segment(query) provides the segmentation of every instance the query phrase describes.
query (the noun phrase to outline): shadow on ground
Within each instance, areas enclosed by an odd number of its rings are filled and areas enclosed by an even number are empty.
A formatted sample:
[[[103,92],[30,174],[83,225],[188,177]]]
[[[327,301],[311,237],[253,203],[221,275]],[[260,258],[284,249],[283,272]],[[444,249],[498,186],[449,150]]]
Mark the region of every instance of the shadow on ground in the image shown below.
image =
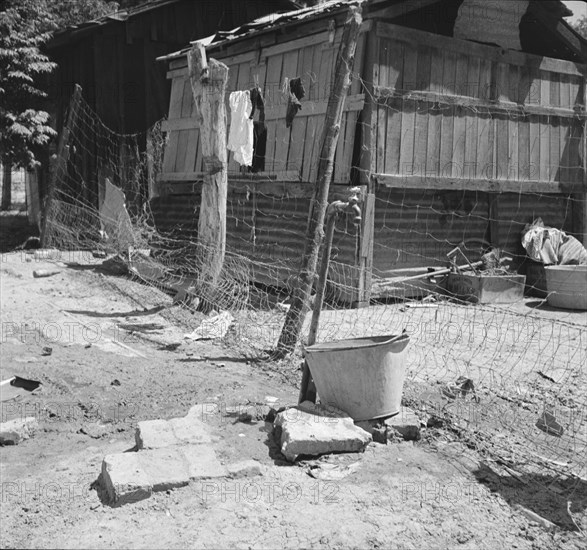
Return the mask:
[[[485,464],[481,464],[473,473],[479,482],[485,485],[493,492],[499,493],[512,507],[519,505],[537,514],[547,520],[568,531],[578,531],[577,526],[568,512],[569,506],[572,515],[578,523],[587,510],[587,483],[579,478],[558,479],[542,475],[520,474],[519,479],[501,476]]]

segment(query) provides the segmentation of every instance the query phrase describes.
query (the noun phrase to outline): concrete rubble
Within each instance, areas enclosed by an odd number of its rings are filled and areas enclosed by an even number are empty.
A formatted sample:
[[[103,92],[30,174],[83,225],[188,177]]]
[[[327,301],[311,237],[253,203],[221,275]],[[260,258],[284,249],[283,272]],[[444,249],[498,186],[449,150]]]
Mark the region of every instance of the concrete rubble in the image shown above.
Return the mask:
[[[422,424],[419,418],[414,411],[406,407],[401,407],[400,413],[390,418],[386,418],[384,422],[387,428],[389,438],[390,432],[394,432],[402,437],[407,441],[418,441],[421,437],[421,430]]]
[[[26,417],[13,419],[0,424],[0,445],[17,445],[30,437],[39,424],[35,417]]]
[[[206,425],[199,419],[211,411],[211,407],[204,405],[195,405],[185,417],[166,420],[156,420],[140,422],[136,434],[137,452],[131,452],[112,454],[105,457],[102,464],[101,481],[111,503],[119,506],[148,498],[155,492],[186,486],[190,481],[233,476],[257,475],[261,473],[261,469],[252,464],[239,464],[226,467],[219,461],[212,446],[213,439]]]
[[[422,423],[414,411],[406,407],[401,407],[400,412],[395,416],[383,419],[358,422],[355,424],[371,434],[374,441],[385,444],[389,440],[393,440],[418,441],[421,437],[421,431]]]
[[[277,414],[274,425],[278,432],[281,452],[289,461],[293,462],[300,456],[314,456],[336,452],[362,452],[372,440],[371,434],[354,424],[353,420],[344,412],[331,407],[326,407],[306,401],[298,406],[287,409]]]

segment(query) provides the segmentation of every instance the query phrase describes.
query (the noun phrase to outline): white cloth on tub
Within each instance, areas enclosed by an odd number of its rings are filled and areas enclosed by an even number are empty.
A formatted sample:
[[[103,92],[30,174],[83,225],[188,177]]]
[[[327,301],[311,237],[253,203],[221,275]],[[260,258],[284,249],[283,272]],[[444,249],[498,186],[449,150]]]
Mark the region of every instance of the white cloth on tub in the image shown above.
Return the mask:
[[[253,159],[254,127],[254,123],[250,116],[252,112],[252,104],[250,96],[250,91],[238,91],[230,94],[229,99],[229,103],[231,111],[231,121],[228,140],[228,149],[234,152],[234,159],[240,164],[246,166],[251,166]]]

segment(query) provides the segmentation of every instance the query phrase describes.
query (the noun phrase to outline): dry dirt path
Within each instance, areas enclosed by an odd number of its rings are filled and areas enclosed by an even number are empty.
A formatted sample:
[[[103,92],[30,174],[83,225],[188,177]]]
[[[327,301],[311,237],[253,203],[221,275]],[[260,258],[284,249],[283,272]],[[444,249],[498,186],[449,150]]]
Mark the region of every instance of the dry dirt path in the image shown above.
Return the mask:
[[[0,448],[1,504],[0,540],[2,548],[350,548],[582,548],[580,537],[567,527],[550,532],[532,522],[515,507],[515,494],[531,491],[513,478],[493,475],[477,458],[443,431],[430,432],[422,442],[387,445],[372,444],[364,454],[327,458],[331,463],[360,463],[356,472],[339,481],[327,481],[310,478],[304,465],[288,465],[280,456],[270,435],[271,426],[261,421],[245,423],[217,415],[207,419],[218,439],[215,450],[225,463],[254,458],[264,464],[263,477],[198,483],[119,508],[102,504],[92,485],[97,478],[104,455],[133,448],[135,424],[141,420],[182,416],[196,403],[262,403],[266,395],[276,396],[281,404],[295,404],[298,389],[270,370],[263,370],[214,343],[186,343],[180,330],[153,309],[165,297],[157,296],[146,310],[129,298],[112,290],[116,280],[90,269],[61,267],[61,273],[46,279],[33,279],[32,270],[54,265],[24,261],[17,253],[2,256],[1,271],[2,310],[1,379],[16,375],[42,381],[42,392],[19,401],[2,403],[2,420],[28,414],[38,417],[40,430],[33,437],[17,446]],[[130,338],[116,326],[120,322],[160,324],[165,328],[145,338]],[[534,491],[534,496],[523,494],[526,506],[534,498],[556,500],[556,496]],[[159,343],[183,342],[176,351],[163,351]],[[42,347],[52,347],[52,355],[42,356]]]

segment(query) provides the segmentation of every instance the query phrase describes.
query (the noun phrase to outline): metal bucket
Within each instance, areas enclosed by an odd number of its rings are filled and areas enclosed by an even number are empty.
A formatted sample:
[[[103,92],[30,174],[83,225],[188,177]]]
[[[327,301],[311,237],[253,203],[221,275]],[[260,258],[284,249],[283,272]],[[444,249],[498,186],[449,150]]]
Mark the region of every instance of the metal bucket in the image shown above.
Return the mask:
[[[405,357],[410,335],[404,334],[398,336],[389,336],[371,337],[318,344],[305,348],[306,357],[321,403],[335,407],[345,412],[356,421],[360,421],[386,417],[399,414],[406,370]]]
[[[545,267],[546,277],[546,283],[548,294],[547,301],[550,306],[560,308],[576,310],[587,310],[587,265],[561,265],[559,266],[549,266]]]

